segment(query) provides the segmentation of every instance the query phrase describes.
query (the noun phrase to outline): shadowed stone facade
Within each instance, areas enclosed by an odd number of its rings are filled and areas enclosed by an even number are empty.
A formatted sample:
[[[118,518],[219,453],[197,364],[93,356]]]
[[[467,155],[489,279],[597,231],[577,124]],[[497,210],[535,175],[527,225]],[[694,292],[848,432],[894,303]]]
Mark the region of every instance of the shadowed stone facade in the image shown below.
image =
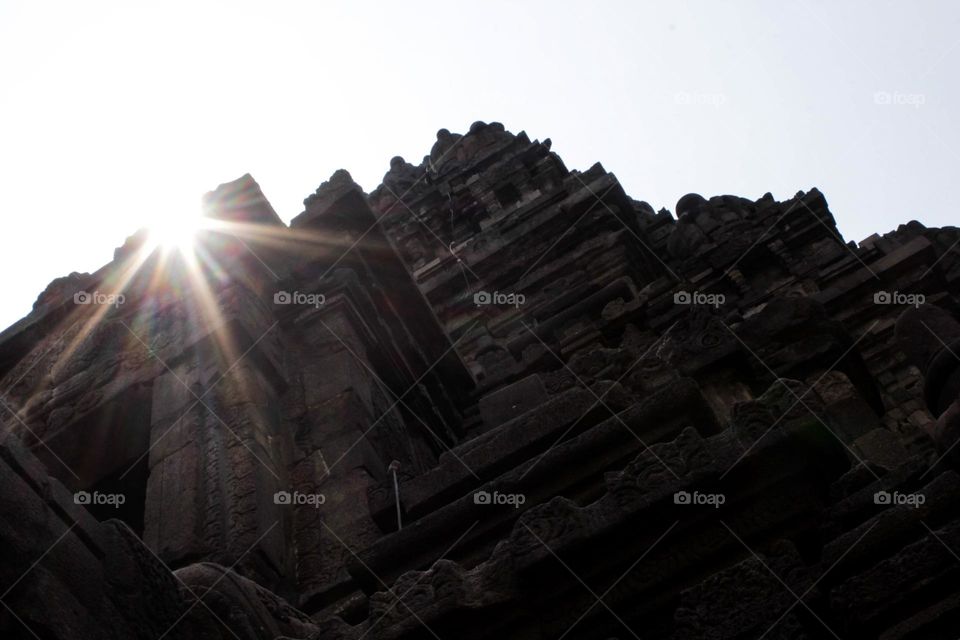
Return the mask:
[[[304,201],[305,210],[286,226],[248,175],[205,196],[208,224],[185,255],[152,248],[144,231],[130,238],[101,271],[57,279],[40,295],[32,313],[0,335],[0,397],[4,435],[0,450],[0,636],[14,638],[392,639],[397,638],[956,638],[960,625],[960,382],[960,229],[929,229],[915,221],[857,244],[843,241],[823,195],[815,189],[789,199],[683,196],[672,214],[631,198],[602,166],[571,172],[544,141],[479,122],[462,135],[443,130],[419,165],[394,157],[381,185],[368,195],[340,170]]]

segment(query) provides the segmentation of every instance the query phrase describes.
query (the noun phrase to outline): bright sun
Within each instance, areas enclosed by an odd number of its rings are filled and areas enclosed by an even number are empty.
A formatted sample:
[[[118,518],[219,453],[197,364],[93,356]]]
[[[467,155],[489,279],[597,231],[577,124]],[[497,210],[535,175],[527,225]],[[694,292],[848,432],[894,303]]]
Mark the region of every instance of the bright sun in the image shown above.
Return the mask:
[[[193,214],[170,214],[157,216],[149,225],[150,241],[152,246],[161,248],[165,251],[177,250],[181,252],[188,252],[192,250],[197,232],[206,227],[207,219],[198,213]]]

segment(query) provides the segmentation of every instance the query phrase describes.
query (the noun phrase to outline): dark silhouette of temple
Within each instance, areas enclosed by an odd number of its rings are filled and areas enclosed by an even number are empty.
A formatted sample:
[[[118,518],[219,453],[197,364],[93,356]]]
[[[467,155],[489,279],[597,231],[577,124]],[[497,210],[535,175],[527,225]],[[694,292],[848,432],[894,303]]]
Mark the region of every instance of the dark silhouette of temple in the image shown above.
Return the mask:
[[[380,187],[367,195],[341,170],[305,200],[305,211],[285,226],[250,175],[221,186],[204,198],[209,223],[185,254],[153,248],[145,231],[132,236],[96,274],[71,274],[48,285],[29,315],[0,335],[0,559],[0,637],[50,640],[142,638],[264,639],[509,638],[669,639],[824,638],[936,639],[960,636],[960,381],[960,230],[910,223],[857,244],[843,241],[823,195],[815,189],[789,199],[683,196],[672,213],[630,198],[602,165],[571,172],[545,142],[478,121],[462,136],[443,130],[420,165],[394,157]]]

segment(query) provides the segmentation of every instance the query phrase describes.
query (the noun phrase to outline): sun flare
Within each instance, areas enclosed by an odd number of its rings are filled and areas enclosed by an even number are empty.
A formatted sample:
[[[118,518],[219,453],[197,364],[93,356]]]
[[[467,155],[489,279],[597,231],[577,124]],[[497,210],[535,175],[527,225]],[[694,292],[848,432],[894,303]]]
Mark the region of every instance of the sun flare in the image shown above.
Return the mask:
[[[166,252],[177,251],[185,253],[192,251],[198,232],[208,227],[208,219],[197,213],[196,214],[174,215],[162,215],[155,218],[149,226],[149,232],[150,244],[152,248],[160,248]]]

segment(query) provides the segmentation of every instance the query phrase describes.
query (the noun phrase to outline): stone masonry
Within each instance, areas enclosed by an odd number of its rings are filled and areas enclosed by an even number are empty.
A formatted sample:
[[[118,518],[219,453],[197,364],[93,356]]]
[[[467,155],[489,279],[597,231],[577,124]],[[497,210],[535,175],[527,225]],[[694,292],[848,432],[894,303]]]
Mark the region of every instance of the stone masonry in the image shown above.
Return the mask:
[[[0,637],[44,639],[534,639],[956,638],[960,633],[960,361],[960,230],[909,223],[857,243],[842,240],[823,194],[814,188],[790,199],[683,196],[672,213],[630,198],[602,165],[569,171],[550,145],[481,121],[461,135],[441,129],[430,152],[416,165],[394,157],[381,185],[368,195],[341,169],[304,201],[304,211],[285,225],[249,174],[205,196],[206,224],[189,252],[154,249],[145,230],[130,237],[101,270],[52,281],[27,316],[0,335]]]

